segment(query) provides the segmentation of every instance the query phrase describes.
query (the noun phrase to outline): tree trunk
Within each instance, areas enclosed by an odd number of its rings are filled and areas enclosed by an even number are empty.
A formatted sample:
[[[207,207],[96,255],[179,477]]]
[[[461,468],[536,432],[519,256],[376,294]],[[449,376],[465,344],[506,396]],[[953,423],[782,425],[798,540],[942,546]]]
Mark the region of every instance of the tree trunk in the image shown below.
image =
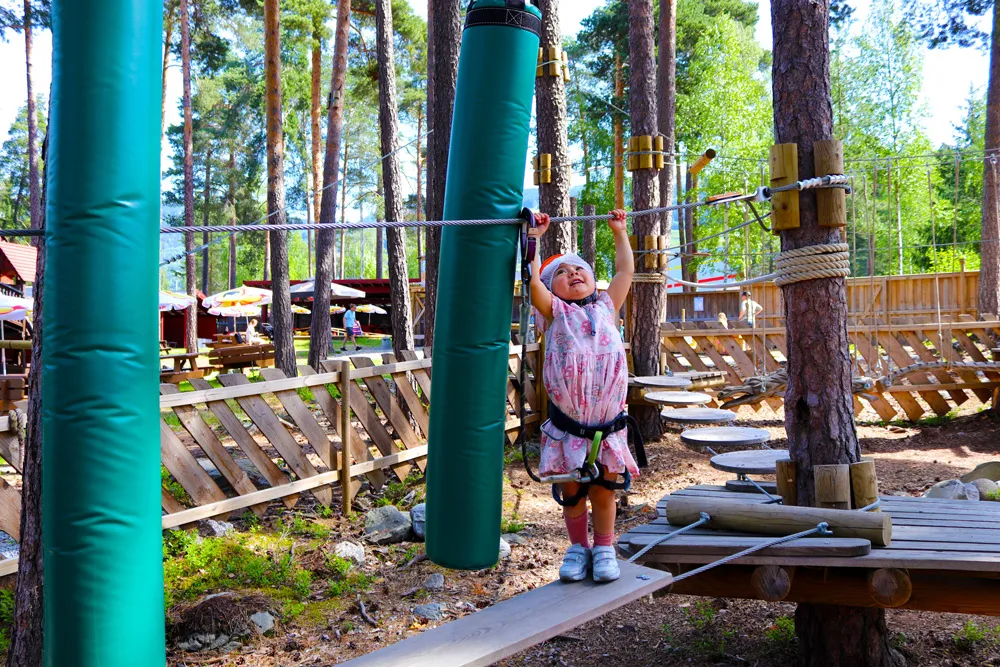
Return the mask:
[[[539,154],[552,154],[551,183],[539,185],[539,204],[540,210],[553,216],[567,216],[569,209],[570,183],[565,85],[559,64],[557,68],[561,74],[554,76],[550,75],[550,66],[544,66],[542,76],[536,78],[536,106],[537,146]],[[544,62],[550,61],[550,47],[561,48],[562,44],[559,16],[559,0],[540,0],[539,5],[543,17],[540,39]],[[552,224],[541,242],[542,258],[572,252],[572,241],[573,223]]]
[[[264,233],[264,251],[263,274],[262,279],[265,281],[269,281],[271,277],[271,235],[268,233]]]
[[[660,173],[660,206],[664,207],[673,204],[673,178],[674,170],[671,163],[677,159],[675,147],[676,73],[676,30],[677,0],[660,0],[660,7],[658,77],[658,111],[659,117],[658,126],[659,132],[664,138],[664,149],[668,154],[665,158],[665,167]],[[672,227],[672,213],[663,214],[661,228],[663,233],[670,235]]]
[[[613,110],[614,121],[613,126],[614,154],[614,168],[615,208],[624,209],[624,178],[625,164],[622,115],[617,110]],[[623,66],[620,55],[616,55],[615,62],[615,69],[614,92],[616,100],[622,100],[624,96]]]
[[[385,210],[385,219],[390,222],[401,221],[403,214],[400,163],[397,147],[398,114],[393,39],[393,25],[391,0],[377,0],[376,7],[377,52],[379,83],[379,112],[381,147],[382,154],[387,156],[382,163]],[[390,286],[392,340],[394,352],[398,355],[404,350],[413,350],[413,340],[409,285],[404,229],[397,227],[385,228],[388,250],[388,267]],[[378,252],[381,259],[382,251],[380,242]]]
[[[227,197],[227,205],[229,212],[231,226],[235,227],[237,223],[236,199],[235,192],[236,167],[235,150],[231,145],[229,156],[229,179]],[[229,236],[229,256],[228,279],[227,284],[229,289],[234,289],[236,285],[236,267],[237,263],[236,234],[232,232]]]
[[[284,224],[286,220],[283,154],[284,148],[282,118],[282,107],[279,8],[279,0],[265,0],[264,6],[267,162],[268,166],[267,205],[270,224]],[[273,296],[270,311],[270,322],[274,330],[275,365],[289,377],[297,376],[297,365],[293,342],[292,319],[290,297],[287,233],[283,231],[267,232],[271,240],[271,287]]]
[[[981,239],[981,262],[979,284],[978,311],[982,314],[1000,314],[1000,217],[1000,198],[998,178],[997,151],[1000,147],[1000,3],[993,3],[993,27],[990,57],[990,68],[985,133],[985,149],[987,156],[984,162],[984,172]]]
[[[32,13],[31,0],[24,0],[24,19],[23,23],[25,47],[26,77],[27,91],[27,140],[29,183],[30,213],[30,225],[33,230],[40,226],[42,218],[38,164],[38,136],[36,99],[33,91],[32,32]]]
[[[341,188],[341,223],[342,227],[340,231],[339,278],[344,279],[346,254],[345,250],[346,246],[346,230],[343,226],[346,222],[346,198],[349,145],[345,142]]]
[[[421,145],[421,141],[423,129],[423,118],[422,105],[418,104],[417,113],[416,163],[416,205],[415,220],[420,221],[424,220],[423,203],[423,198],[422,194],[423,186],[423,157]],[[417,241],[418,255],[418,264],[420,260],[420,244],[419,240],[420,234],[418,227]]]
[[[449,147],[455,94],[462,22],[459,3],[449,0],[428,0],[428,118],[433,132],[428,138],[427,193],[427,219],[437,221],[442,219]],[[426,268],[426,299],[424,315],[425,346],[432,346],[436,304],[441,232],[440,226],[427,229]]]
[[[653,16],[652,0],[629,0],[630,98],[630,124],[632,134],[656,136],[657,132],[656,70],[654,61]],[[634,283],[631,346],[636,375],[656,375],[659,371],[659,327],[665,303],[665,285],[653,283]],[[659,206],[659,179],[656,170],[640,169],[632,173],[632,208],[637,211]],[[632,410],[645,440],[656,440],[663,433],[658,408],[641,407]],[[641,240],[647,235],[658,235],[660,231],[660,216],[647,215],[633,219],[633,233]],[[645,271],[641,262],[638,271]]]
[[[596,260],[596,221],[588,221],[583,223],[583,257],[591,266],[595,266]],[[596,206],[592,205],[584,205],[584,216],[591,216],[596,214]]]
[[[26,436],[22,454],[21,514],[18,570],[15,586],[15,612],[6,667],[34,667],[43,664],[43,563],[41,490],[42,410],[41,378],[43,363],[42,340],[46,249],[43,239],[34,238],[31,243],[37,248],[36,267],[36,279],[33,290],[34,314],[32,337],[32,359],[28,381],[29,385]],[[43,182],[40,193],[40,208],[43,216],[39,219],[39,228],[44,228],[46,189]],[[42,155],[47,156],[48,134],[42,147]]]
[[[851,388],[851,362],[848,350],[846,293],[844,279],[826,279],[793,283],[782,288],[788,343],[788,383],[785,395],[785,422],[790,454],[798,469],[798,498],[801,505],[814,505],[813,467],[818,464],[850,463],[861,459],[854,421]],[[830,9],[826,0],[773,0],[772,9],[774,47],[773,74],[773,99],[776,143],[797,143],[799,179],[813,177],[813,142],[832,138],[833,130],[829,66],[828,18]],[[796,611],[796,628],[800,645],[800,663],[809,666],[883,666],[896,664],[886,631],[884,610],[801,604]],[[815,191],[800,194],[800,228],[781,232],[782,250],[840,241],[839,229],[819,227]]]
[[[311,157],[313,193],[312,210],[313,219],[317,221],[321,220],[321,206],[323,191],[322,184],[321,147],[322,137],[321,125],[322,33],[322,25],[314,25],[313,40],[313,47],[311,55],[311,103],[310,107],[311,129]]]
[[[376,227],[375,258],[376,256],[376,279],[382,280],[383,276],[383,263],[384,227]],[[383,160],[382,169],[377,176],[377,196],[383,199],[384,209],[388,209],[388,202],[386,201],[385,188],[383,174],[386,167],[385,160]],[[379,211],[376,206],[376,221],[381,222],[386,220],[385,211]],[[386,144],[383,138],[382,145]],[[380,102],[380,114],[381,112],[381,100]]]
[[[167,11],[164,21],[164,40],[162,64],[161,79],[161,138],[164,131],[167,82],[167,71],[169,63],[170,48],[174,26],[174,19],[175,3],[168,3]]]
[[[183,165],[183,191],[184,225],[188,227],[194,226],[193,161],[193,134],[191,92],[191,67],[189,9],[187,0],[180,0],[182,74],[183,84],[183,144],[184,148]],[[186,290],[189,295],[197,297],[196,271],[194,251],[194,233],[189,232],[185,234],[185,266]],[[185,335],[185,347],[190,354],[198,351],[197,336],[197,307],[191,307],[184,310],[186,320]]]
[[[566,223],[570,230],[571,246],[571,252],[578,254],[579,250],[578,245],[578,222]],[[574,216],[578,215],[578,199],[574,197],[570,197],[569,214]]]
[[[209,143],[206,149],[205,164],[205,180],[203,210],[203,224],[207,227],[210,223],[210,204],[211,162],[212,152],[211,143]],[[202,252],[202,290],[204,294],[208,295],[212,293],[210,290],[210,249],[208,245],[210,241],[210,234],[207,232],[203,232],[202,244],[205,246]]]
[[[348,35],[351,4],[349,0],[339,0],[337,11],[330,97],[328,112],[326,147],[323,172],[323,189],[328,196],[320,197],[320,211],[316,221],[323,224],[330,224],[336,222],[336,190],[339,174],[341,144],[343,135],[344,87],[346,78]],[[313,310],[310,326],[310,345],[308,364],[316,370],[320,369],[320,362],[329,356],[331,345],[331,325],[328,309],[330,301],[330,284],[333,278],[336,240],[336,230],[324,229],[317,232],[315,283]],[[341,209],[346,185],[343,181],[340,185],[342,193]],[[347,151],[345,145],[344,172],[346,178],[346,159]]]

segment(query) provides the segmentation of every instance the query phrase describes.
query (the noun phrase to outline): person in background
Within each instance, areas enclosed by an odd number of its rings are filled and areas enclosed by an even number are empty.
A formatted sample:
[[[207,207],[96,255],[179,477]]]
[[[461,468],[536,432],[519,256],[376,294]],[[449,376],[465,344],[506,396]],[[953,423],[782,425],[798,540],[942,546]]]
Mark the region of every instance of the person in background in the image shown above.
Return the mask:
[[[354,345],[355,350],[360,350],[356,340],[356,334],[359,327],[357,323],[357,317],[356,313],[357,305],[352,303],[344,314],[343,320],[345,335],[343,344],[340,352],[346,352],[348,341]]]
[[[741,294],[741,303],[738,321],[746,321],[748,325],[753,329],[756,325],[756,321],[759,314],[763,311],[763,307],[758,303],[751,299],[751,295],[749,291],[743,291]]]
[[[718,321],[722,328],[727,329],[729,328],[729,324],[727,316],[724,312],[719,312],[717,318]]]
[[[247,344],[260,344],[261,340],[256,331],[256,327],[258,323],[258,320],[254,318],[249,321],[244,334]]]

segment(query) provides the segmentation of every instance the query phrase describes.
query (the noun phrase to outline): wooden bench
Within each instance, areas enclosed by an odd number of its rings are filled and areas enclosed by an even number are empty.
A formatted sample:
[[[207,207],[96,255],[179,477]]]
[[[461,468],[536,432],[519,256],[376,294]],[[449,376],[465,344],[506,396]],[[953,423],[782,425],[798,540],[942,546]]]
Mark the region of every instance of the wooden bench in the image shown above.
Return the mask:
[[[5,413],[15,408],[17,403],[26,399],[27,383],[26,375],[0,375],[0,409]]]
[[[172,384],[178,384],[183,381],[198,378],[204,377],[206,369],[199,366],[197,362],[200,353],[180,353],[174,354],[162,355],[160,358],[161,362],[170,360],[173,364],[173,370],[161,370],[161,383]]]
[[[258,367],[262,368],[274,366],[274,348],[273,344],[257,345],[249,345],[245,344],[214,348],[209,355],[209,364],[223,370],[239,369],[251,367]]]
[[[347,663],[356,667],[402,665],[410,667],[467,666],[490,665],[672,584],[672,577],[665,572],[621,562],[621,577],[615,582],[596,584],[591,581],[567,584],[559,581],[543,586],[459,619],[442,625]]]

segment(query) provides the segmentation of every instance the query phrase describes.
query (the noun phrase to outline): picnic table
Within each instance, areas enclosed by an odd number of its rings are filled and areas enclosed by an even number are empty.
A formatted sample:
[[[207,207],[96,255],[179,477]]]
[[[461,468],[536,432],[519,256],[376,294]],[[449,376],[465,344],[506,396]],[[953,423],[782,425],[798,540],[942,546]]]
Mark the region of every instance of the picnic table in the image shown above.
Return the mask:
[[[172,384],[176,384],[188,379],[204,377],[206,369],[199,367],[197,360],[201,353],[177,353],[179,354],[160,355],[161,362],[168,361],[172,361],[173,370],[161,370],[161,383]]]
[[[238,344],[213,349],[209,355],[209,362],[221,370],[231,370],[252,367],[273,367],[275,363],[274,356],[274,344]]]

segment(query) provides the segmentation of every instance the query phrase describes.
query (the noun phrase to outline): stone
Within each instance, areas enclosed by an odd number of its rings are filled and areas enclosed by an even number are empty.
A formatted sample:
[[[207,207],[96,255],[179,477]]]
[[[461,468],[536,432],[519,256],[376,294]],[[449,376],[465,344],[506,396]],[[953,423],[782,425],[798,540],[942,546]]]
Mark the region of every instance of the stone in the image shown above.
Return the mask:
[[[511,545],[502,538],[501,538],[499,542],[499,559],[501,560],[511,557]]]
[[[355,564],[359,567],[364,567],[366,560],[365,550],[363,546],[350,541],[342,541],[335,545],[334,550],[334,554],[339,557],[349,561]]]
[[[528,540],[524,535],[517,533],[505,533],[500,537],[505,541],[512,546],[515,545],[523,545],[527,544]]]
[[[979,464],[970,472],[960,478],[962,482],[969,483],[979,479],[987,479],[993,481],[1000,482],[1000,461],[993,461]]]
[[[176,644],[176,648],[181,651],[190,652],[195,652],[201,649],[201,644],[196,641],[192,639],[188,639],[190,640],[181,641]]]
[[[443,575],[439,573],[432,573],[423,581],[423,588],[429,591],[439,591],[444,588],[445,580]]]
[[[426,503],[421,503],[411,508],[410,515],[413,531],[416,537],[421,541],[425,540],[426,530]]]
[[[273,615],[266,611],[261,611],[250,616],[250,619],[258,629],[261,634],[265,634],[273,630],[275,626],[275,619]]]
[[[206,537],[215,537],[219,538],[227,536],[236,531],[234,525],[228,522],[208,519],[199,523],[199,532]]]
[[[224,653],[230,653],[235,652],[240,650],[241,646],[241,642],[233,640],[228,643],[219,650]]]
[[[216,638],[210,645],[206,647],[206,650],[215,650],[220,649],[224,646],[230,642],[230,636],[223,634],[219,634]]]
[[[430,621],[441,621],[444,617],[445,606],[440,603],[427,603],[425,604],[419,605],[413,609],[413,614],[418,617]]]
[[[410,490],[404,497],[402,500],[402,504],[407,506],[412,504],[415,499],[416,495],[416,490]]]
[[[366,514],[365,523],[365,529],[368,540],[377,545],[383,545],[396,543],[404,541],[412,534],[412,521],[394,506],[388,505],[373,509]]]
[[[998,500],[997,495],[1000,490],[1000,485],[993,481],[985,478],[978,478],[966,485],[970,485],[975,486],[979,493],[980,500],[987,501],[994,501]]]
[[[941,481],[934,485],[923,494],[923,497],[956,500],[979,500],[978,488],[970,484],[964,484],[958,479]]]

